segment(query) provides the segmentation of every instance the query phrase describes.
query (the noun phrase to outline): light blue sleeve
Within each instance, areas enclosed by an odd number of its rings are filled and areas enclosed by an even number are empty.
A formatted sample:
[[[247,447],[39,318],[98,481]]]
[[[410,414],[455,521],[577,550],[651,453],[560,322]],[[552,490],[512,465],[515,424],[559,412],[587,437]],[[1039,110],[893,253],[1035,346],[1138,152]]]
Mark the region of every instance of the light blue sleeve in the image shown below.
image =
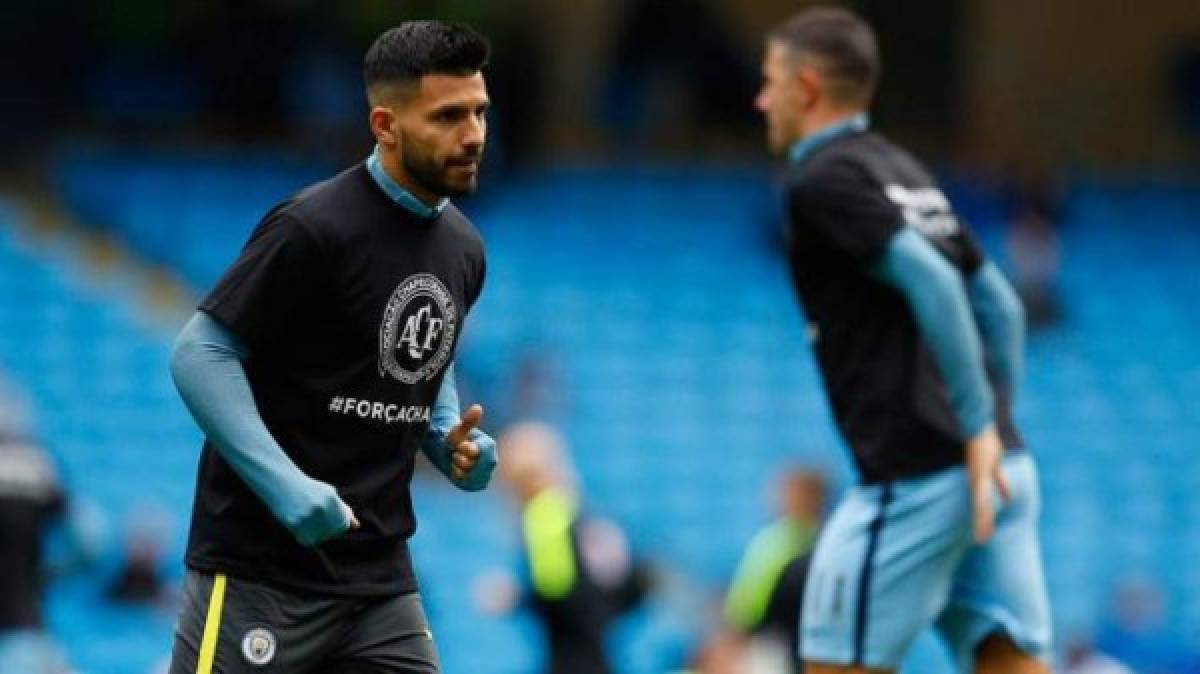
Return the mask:
[[[434,466],[453,483],[467,491],[480,491],[488,485],[497,463],[497,453],[495,441],[480,429],[473,429],[467,438],[474,443],[480,448],[479,461],[460,482],[453,478],[451,462],[451,449],[446,440],[449,433],[460,420],[460,404],[457,390],[454,364],[447,367],[431,416],[431,422],[421,447],[422,451]]]
[[[998,387],[1002,387],[1009,401],[1014,400],[1022,382],[1024,366],[1025,312],[1019,296],[995,264],[986,260],[979,270],[968,279],[967,291],[983,341],[986,361]]]
[[[907,228],[895,233],[873,271],[878,278],[898,290],[908,301],[925,342],[935,358],[944,380],[964,439],[972,438],[994,421],[994,398],[986,376],[980,338],[974,322],[961,274],[934,246],[915,230]]]
[[[242,362],[250,354],[239,340],[215,319],[202,311],[196,313],[184,327],[176,341],[171,362],[172,376],[181,396],[192,416],[222,457],[302,544],[311,546],[344,533],[350,525],[348,508],[339,497],[334,487],[305,475],[287,455],[270,433],[259,414]]]

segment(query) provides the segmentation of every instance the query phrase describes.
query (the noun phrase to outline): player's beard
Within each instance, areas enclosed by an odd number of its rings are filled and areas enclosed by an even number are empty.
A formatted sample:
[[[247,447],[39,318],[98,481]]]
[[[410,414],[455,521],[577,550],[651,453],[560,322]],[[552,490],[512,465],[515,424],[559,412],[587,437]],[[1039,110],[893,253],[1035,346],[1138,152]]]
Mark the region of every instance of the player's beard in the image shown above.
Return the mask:
[[[458,197],[473,193],[477,187],[477,176],[472,176],[463,183],[453,183],[447,178],[450,170],[466,161],[481,159],[481,152],[468,156],[452,156],[440,161],[434,153],[430,152],[410,141],[407,135],[401,135],[401,155],[404,168],[408,175],[425,190],[441,197]]]

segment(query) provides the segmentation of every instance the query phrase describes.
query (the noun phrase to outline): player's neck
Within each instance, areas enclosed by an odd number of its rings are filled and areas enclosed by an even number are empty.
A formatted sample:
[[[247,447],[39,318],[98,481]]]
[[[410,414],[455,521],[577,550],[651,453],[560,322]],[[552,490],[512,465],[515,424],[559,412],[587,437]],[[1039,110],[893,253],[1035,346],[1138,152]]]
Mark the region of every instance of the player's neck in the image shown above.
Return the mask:
[[[799,139],[793,142],[788,149],[788,159],[794,165],[799,166],[814,152],[838,137],[850,133],[864,131],[869,127],[869,120],[864,112],[857,110],[819,116],[809,115],[804,121],[804,129]]]
[[[380,164],[389,177],[398,185],[408,192],[426,206],[430,208],[438,207],[442,197],[431,192],[424,188],[410,176],[393,152],[380,152]]]
[[[850,108],[839,107],[835,108],[824,108],[814,111],[804,120],[803,125],[801,139],[811,137],[827,129],[846,122],[855,117],[865,114],[866,111],[860,108]]]

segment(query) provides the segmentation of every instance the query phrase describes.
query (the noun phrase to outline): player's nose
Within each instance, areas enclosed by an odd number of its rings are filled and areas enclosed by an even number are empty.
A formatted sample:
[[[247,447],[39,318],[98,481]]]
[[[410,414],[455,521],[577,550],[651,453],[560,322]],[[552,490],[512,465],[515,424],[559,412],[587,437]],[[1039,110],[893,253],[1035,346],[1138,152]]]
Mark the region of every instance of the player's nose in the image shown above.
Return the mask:
[[[464,147],[471,148],[476,148],[482,145],[484,141],[486,131],[485,122],[479,118],[472,117],[466,123],[462,133],[461,141]]]
[[[762,90],[755,96],[754,104],[756,109],[761,112],[767,112],[769,104],[769,101],[766,90]]]

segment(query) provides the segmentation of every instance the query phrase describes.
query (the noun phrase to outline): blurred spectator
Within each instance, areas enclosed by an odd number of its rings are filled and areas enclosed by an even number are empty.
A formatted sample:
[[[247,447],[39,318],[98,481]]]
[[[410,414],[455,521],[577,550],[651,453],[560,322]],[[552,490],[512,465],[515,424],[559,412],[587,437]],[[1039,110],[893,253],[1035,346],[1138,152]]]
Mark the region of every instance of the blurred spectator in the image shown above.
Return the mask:
[[[1085,640],[1077,640],[1067,646],[1063,674],[1133,674],[1133,671],[1118,661],[1106,655],[1095,650],[1090,643]]]
[[[67,500],[53,464],[42,448],[13,436],[10,428],[8,437],[0,437],[0,580],[0,674],[49,674],[67,671],[62,657],[45,629],[42,612],[42,598],[44,581],[52,566],[61,572],[75,567],[77,562],[89,560],[95,551],[81,545],[71,546],[75,553],[68,558],[49,559],[44,549],[51,544],[50,540],[68,524]]]
[[[113,601],[136,604],[165,604],[170,597],[162,577],[162,569],[165,562],[165,551],[170,529],[170,523],[166,512],[155,506],[144,506],[136,510],[137,515],[130,521],[125,539],[124,559],[118,573],[106,589],[105,595]]]
[[[747,103],[753,98],[758,79],[757,66],[740,51],[716,3],[706,0],[635,0],[625,4],[628,8],[620,29],[614,66],[609,78],[607,100],[610,121],[622,134],[624,140],[637,145],[660,140],[683,131],[694,131],[684,142],[706,141],[731,129],[754,128],[753,110]]]
[[[1057,187],[1048,179],[1028,177],[1019,182],[1014,190],[1015,212],[1009,235],[1009,250],[1013,266],[1016,288],[1024,303],[1030,328],[1047,327],[1061,319],[1062,311],[1057,290],[1057,281],[1060,265],[1060,247],[1058,224],[1061,218],[1060,198]]]
[[[1119,584],[1114,594],[1113,619],[1099,630],[1095,644],[1099,650],[1125,663],[1139,674],[1185,674],[1200,672],[1200,655],[1190,650],[1183,640],[1170,627],[1166,619],[1166,605],[1162,590],[1149,579],[1136,578],[1126,580]]]
[[[578,492],[561,435],[546,425],[526,421],[512,427],[500,437],[500,476],[521,507],[525,573],[523,586],[494,575],[481,581],[477,588],[477,598],[486,611],[499,615],[523,606],[533,612],[544,626],[549,654],[544,671],[553,674],[608,674],[614,670],[605,651],[605,636],[613,621],[642,602],[649,586],[647,569],[633,559],[623,531],[612,523],[581,511]]]
[[[807,469],[791,469],[781,476],[778,486],[778,506],[780,517],[757,533],[750,543],[738,567],[726,600],[725,615],[729,627],[741,634],[755,637],[756,659],[767,659],[779,663],[769,667],[775,671],[802,672],[798,643],[800,614],[811,549],[826,508],[827,481],[820,472]]]
[[[1173,65],[1173,86],[1174,104],[1177,109],[1182,126],[1196,138],[1200,139],[1200,42],[1194,41],[1179,49]]]

